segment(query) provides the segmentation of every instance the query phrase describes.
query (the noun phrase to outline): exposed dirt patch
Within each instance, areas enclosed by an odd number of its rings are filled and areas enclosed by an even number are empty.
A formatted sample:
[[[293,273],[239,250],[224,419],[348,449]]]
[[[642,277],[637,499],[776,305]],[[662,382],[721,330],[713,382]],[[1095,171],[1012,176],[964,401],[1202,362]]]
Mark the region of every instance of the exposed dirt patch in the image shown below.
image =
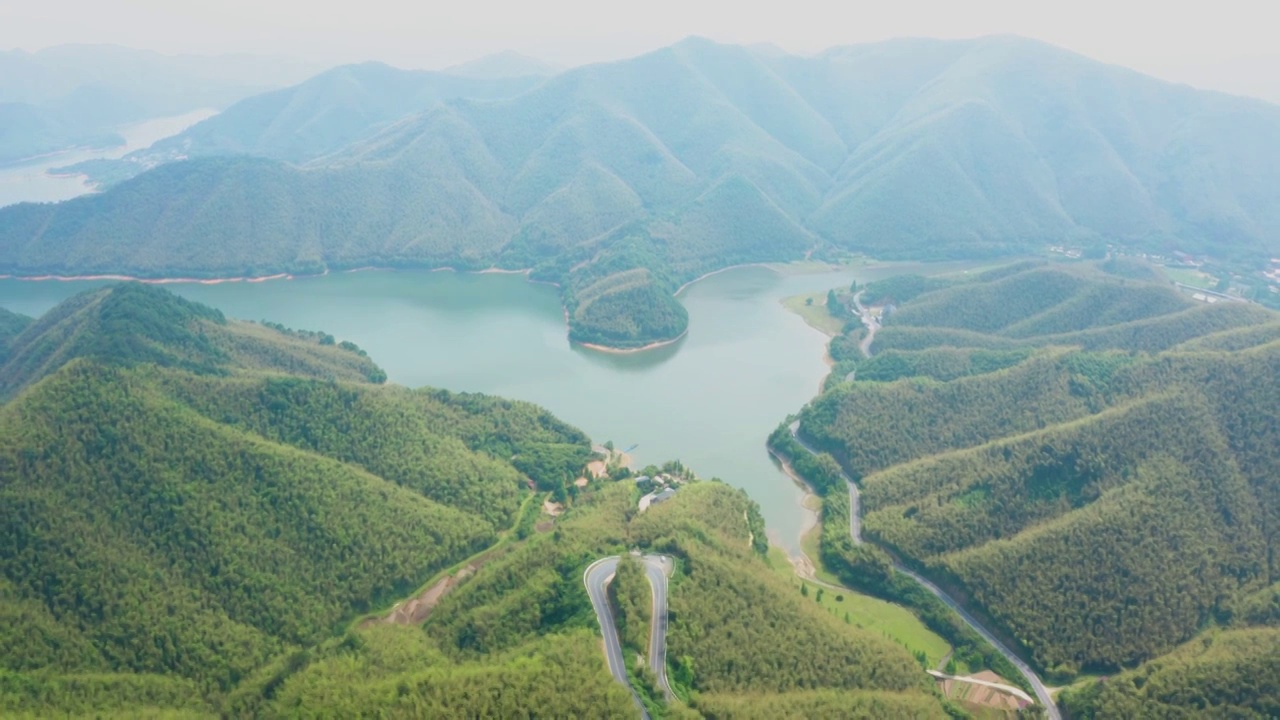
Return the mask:
[[[990,686],[967,682],[963,679],[938,679],[938,685],[943,695],[949,699],[956,701],[979,718],[1015,718],[1021,708],[1027,706],[1027,702],[1012,694]],[[968,677],[972,679],[1002,684],[1008,684],[1005,679],[988,670]]]
[[[787,556],[793,566],[797,575],[801,578],[807,580],[816,580],[816,567],[809,557],[804,552],[798,552]]]
[[[478,557],[455,573],[442,578],[428,587],[416,596],[396,604],[386,616],[366,619],[358,625],[361,629],[380,624],[416,625],[423,623],[440,601],[460,583],[477,572],[487,563],[506,552],[505,548],[492,550]]]
[[[368,619],[359,626],[363,628],[378,624],[392,624],[409,625],[423,622],[444,596],[461,581],[475,573],[478,568],[475,564],[464,566],[457,574],[444,577],[413,598],[397,604],[387,616]]]

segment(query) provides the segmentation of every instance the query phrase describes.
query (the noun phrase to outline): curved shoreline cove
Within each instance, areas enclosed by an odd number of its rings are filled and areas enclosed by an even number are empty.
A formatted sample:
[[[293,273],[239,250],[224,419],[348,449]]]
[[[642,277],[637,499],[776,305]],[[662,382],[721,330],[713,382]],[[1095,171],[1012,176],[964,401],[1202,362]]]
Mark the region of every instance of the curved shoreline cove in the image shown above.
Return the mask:
[[[794,551],[805,523],[804,492],[772,461],[764,442],[779,420],[810,401],[828,370],[824,357],[828,338],[781,305],[781,298],[901,273],[959,271],[976,263],[858,266],[815,272],[816,266],[742,267],[715,274],[685,289],[680,298],[688,310],[690,333],[675,343],[637,353],[605,353],[566,342],[564,313],[557,290],[515,274],[414,271],[339,272],[278,282],[165,285],[171,291],[222,310],[228,317],[278,322],[295,329],[319,329],[355,343],[377,359],[392,383],[486,393],[536,402],[601,441],[612,440],[621,448],[639,445],[630,453],[639,465],[678,458],[707,477],[718,477],[747,490],[762,507],[773,541]],[[30,316],[40,315],[62,299],[86,289],[110,284],[109,280],[37,282],[0,279],[0,307]]]

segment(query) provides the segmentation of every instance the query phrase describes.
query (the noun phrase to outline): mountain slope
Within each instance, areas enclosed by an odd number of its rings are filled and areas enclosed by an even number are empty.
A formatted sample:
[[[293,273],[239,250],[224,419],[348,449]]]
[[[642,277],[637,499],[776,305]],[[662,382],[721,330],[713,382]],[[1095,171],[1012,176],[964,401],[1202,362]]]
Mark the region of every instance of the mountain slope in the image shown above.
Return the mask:
[[[524,78],[475,78],[425,71],[404,71],[377,62],[339,67],[322,73],[298,85],[247,98],[227,108],[224,112],[156,145],[128,156],[126,160],[147,167],[175,157],[246,154],[302,163],[327,154],[375,133],[389,123],[456,98],[495,99],[513,96],[531,87],[536,80]]]
[[[905,281],[869,285],[864,295],[882,300],[894,293],[909,298],[885,319],[870,360],[836,359],[856,367],[855,381],[836,383],[802,412],[800,428],[807,439],[836,458],[861,484],[862,531],[970,600],[1046,671],[1068,678],[1084,671],[1109,672],[1157,658],[1223,618],[1277,580],[1276,549],[1280,544],[1275,461],[1280,346],[1273,339],[1274,313],[1235,302],[1193,307],[1165,286],[1111,275],[1101,265],[1022,265],[970,279],[942,282],[912,298]]]
[[[376,385],[365,379],[376,367],[353,345],[323,335],[226,320],[217,312],[155,288],[125,284],[76,296],[21,330],[0,378],[11,397],[0,409],[0,537],[0,690],[0,711],[81,712],[119,707],[125,716],[147,705],[202,710],[267,664],[326,639],[354,615],[404,595],[436,572],[493,543],[520,510],[527,476],[551,487],[583,466],[590,446],[583,434],[529,404]]]
[[[246,97],[301,80],[316,69],[309,64],[276,58],[239,55],[209,56],[173,56],[106,45],[62,45],[30,53],[19,50],[0,51],[0,164],[84,146],[107,147],[124,144],[114,128],[122,124],[209,108],[221,108]]]
[[[14,339],[32,323],[31,318],[0,308],[0,365],[6,363],[9,358],[11,345]]]
[[[1001,37],[966,41],[905,41],[836,50],[811,58],[771,55],[694,39],[633,59],[572,69],[534,86],[361,66],[340,68],[299,86],[249,100],[171,141],[173,154],[193,157],[244,152],[307,164],[305,170],[263,160],[212,158],[165,166],[96,197],[50,206],[0,210],[0,271],[18,274],[105,272],[217,275],[381,265],[536,268],[538,278],[583,288],[582,276],[643,269],[660,279],[659,293],[734,262],[795,259],[814,249],[863,251],[887,258],[943,258],[1025,253],[1052,243],[1097,246],[1114,243],[1160,252],[1178,249],[1243,260],[1280,253],[1280,106],[1178,87],[1031,41]],[[621,309],[602,326],[570,324],[583,337],[615,336],[614,345],[633,346],[677,336],[685,327]],[[588,266],[636,236],[660,240],[632,264],[606,273]]]
[[[745,688],[772,704],[800,693],[805,702],[932,718],[947,716],[929,678],[905,647],[835,616],[800,594],[766,562],[763,519],[744,492],[682,472],[676,496],[637,515],[637,487],[631,479],[572,485],[592,455],[588,437],[533,405],[491,397],[387,386],[362,380],[348,358],[368,363],[358,349],[326,335],[237,322],[155,287],[122,284],[72,298],[19,331],[18,355],[0,374],[15,394],[0,409],[0,713],[8,717],[63,715],[218,717],[280,717],[314,713],[455,716],[577,713],[595,718],[634,714],[630,693],[607,672],[582,574],[591,561],[638,547],[679,558],[670,596],[671,677],[687,702],[646,690],[656,709],[686,718],[720,712]],[[547,516],[543,502],[557,497],[564,513]]]
[[[633,482],[609,483],[583,494],[551,532],[536,534],[465,579],[434,608],[421,629],[382,626],[325,648],[305,667],[290,674],[273,699],[249,707],[264,716],[288,715],[298,705],[351,713],[367,707],[389,707],[404,713],[449,714],[486,702],[494,715],[511,715],[545,701],[564,708],[614,698],[617,716],[636,712],[618,685],[599,686],[593,673],[579,686],[575,678],[557,679],[560,672],[603,668],[599,639],[583,630],[596,624],[582,581],[581,571],[591,560],[636,546],[676,557],[680,563],[670,583],[669,676],[689,705],[670,703],[671,716],[713,717],[748,688],[765,702],[780,702],[805,691],[821,693],[825,699],[858,708],[875,708],[891,716],[946,717],[927,677],[902,647],[832,616],[780,578],[748,542],[750,522],[759,522],[758,510],[743,493],[718,482],[686,482],[673,498],[636,516]],[[472,691],[475,700],[463,700],[459,686],[439,669],[448,663],[468,670],[472,686],[489,687],[499,680],[489,674],[513,658],[506,683],[525,688],[531,675],[546,674],[524,697],[506,690]],[[548,699],[548,688],[565,688],[568,696]]]

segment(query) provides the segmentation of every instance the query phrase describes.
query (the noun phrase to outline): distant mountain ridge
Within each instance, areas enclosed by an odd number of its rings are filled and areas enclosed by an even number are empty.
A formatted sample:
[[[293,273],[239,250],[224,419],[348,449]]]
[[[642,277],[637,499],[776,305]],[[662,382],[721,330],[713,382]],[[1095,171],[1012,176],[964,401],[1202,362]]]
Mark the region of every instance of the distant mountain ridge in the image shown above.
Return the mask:
[[[350,102],[333,90],[297,105],[310,83],[240,103],[264,107],[262,116],[230,111],[175,138],[189,156],[246,152],[287,160],[300,166],[243,158],[208,159],[161,168],[102,195],[53,206],[25,206],[0,212],[0,271],[17,274],[122,271],[152,275],[308,271],[367,265],[534,268],[535,277],[561,284],[574,339],[626,347],[676,336],[685,326],[671,292],[689,279],[735,263],[788,260],[842,249],[888,258],[970,257],[1022,253],[1051,244],[1099,245],[1107,243],[1255,258],[1280,252],[1280,106],[1176,86],[1025,39],[996,37],[968,41],[907,40],[835,49],[811,58],[764,53],[694,38],[632,60],[575,68],[528,88],[443,98],[419,114],[350,113]],[[362,83],[360,108],[393,95]],[[401,71],[379,68],[389,88],[409,77]],[[243,129],[252,143],[217,145]],[[334,70],[329,79],[360,73],[360,67]],[[294,142],[317,127],[318,142]],[[271,111],[268,98],[294,98]]]
[[[20,50],[0,51],[0,165],[75,147],[106,147],[124,144],[112,129],[120,124],[226,106],[242,98],[302,80],[319,68],[314,64],[271,57],[244,55],[201,56],[191,55],[169,55],[109,45],[61,45],[30,53]]]

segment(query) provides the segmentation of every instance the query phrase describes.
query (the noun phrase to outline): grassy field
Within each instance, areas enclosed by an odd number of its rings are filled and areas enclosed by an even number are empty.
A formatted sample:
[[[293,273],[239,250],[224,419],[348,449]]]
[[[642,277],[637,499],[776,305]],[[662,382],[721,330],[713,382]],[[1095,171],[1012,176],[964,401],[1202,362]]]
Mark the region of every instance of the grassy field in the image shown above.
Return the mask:
[[[1219,278],[1194,268],[1186,267],[1171,267],[1165,266],[1160,269],[1173,281],[1186,285],[1203,289],[1212,289],[1218,284]]]
[[[835,590],[822,587],[811,582],[804,582],[796,575],[784,551],[775,547],[769,550],[769,559],[775,570],[788,579],[798,591],[802,583],[806,585],[809,596],[829,612],[841,618],[848,616],[850,623],[881,633],[913,652],[923,651],[930,668],[936,667],[952,649],[945,640],[928,629],[914,614],[901,606],[849,590]],[[817,573],[820,578],[830,579],[829,575],[819,568]]]
[[[785,298],[781,301],[786,309],[799,315],[807,324],[821,332],[830,336],[839,335],[843,328],[844,321],[831,316],[826,307],[827,292],[822,292],[798,295]]]

